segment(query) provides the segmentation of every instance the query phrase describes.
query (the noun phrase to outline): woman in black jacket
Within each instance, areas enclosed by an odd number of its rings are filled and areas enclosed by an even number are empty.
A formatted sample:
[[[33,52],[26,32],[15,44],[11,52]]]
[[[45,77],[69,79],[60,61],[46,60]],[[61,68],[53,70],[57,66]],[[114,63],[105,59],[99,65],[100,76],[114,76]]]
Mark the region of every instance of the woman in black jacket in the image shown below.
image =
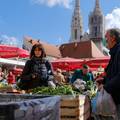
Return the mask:
[[[40,44],[36,44],[32,47],[30,55],[30,60],[27,61],[23,70],[21,77],[20,88],[26,90],[34,88],[40,86],[48,86],[48,81],[52,81],[53,79],[53,74],[52,67],[49,61],[47,60],[46,59],[46,54],[44,49],[42,45]]]

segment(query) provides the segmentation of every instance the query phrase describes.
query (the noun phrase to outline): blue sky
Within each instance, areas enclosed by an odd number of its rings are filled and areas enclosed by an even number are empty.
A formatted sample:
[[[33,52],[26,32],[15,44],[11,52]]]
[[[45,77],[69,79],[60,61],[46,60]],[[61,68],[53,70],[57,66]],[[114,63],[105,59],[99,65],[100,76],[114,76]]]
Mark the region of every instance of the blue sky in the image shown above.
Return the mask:
[[[10,44],[20,45],[22,42],[24,36],[31,36],[32,38],[39,39],[48,43],[57,45],[62,43],[69,42],[68,41],[70,37],[70,27],[74,4],[74,0],[0,0],[0,39],[4,40],[5,43]],[[100,0],[100,5],[106,19],[106,28],[115,27],[120,27],[120,0]],[[95,4],[95,0],[80,0],[81,13],[83,17],[84,32],[88,30],[88,16],[91,11],[93,11]]]

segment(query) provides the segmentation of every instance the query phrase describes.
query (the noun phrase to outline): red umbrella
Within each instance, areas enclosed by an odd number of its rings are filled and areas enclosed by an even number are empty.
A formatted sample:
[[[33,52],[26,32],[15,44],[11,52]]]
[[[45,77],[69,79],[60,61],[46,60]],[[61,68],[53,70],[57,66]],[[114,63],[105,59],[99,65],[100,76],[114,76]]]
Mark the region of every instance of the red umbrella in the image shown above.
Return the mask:
[[[22,58],[29,57],[29,52],[28,51],[21,48],[16,47],[12,46],[4,45],[0,45],[0,57],[3,58],[7,58],[18,57]]]
[[[93,58],[87,61],[86,64],[90,66],[90,68],[96,68],[96,70],[99,66],[103,66],[101,67],[106,68],[107,64],[108,65],[110,58],[111,57],[107,56],[105,57],[97,58]]]
[[[87,63],[92,63],[90,62],[95,63],[108,63],[110,59],[110,57],[108,56],[106,56],[104,57],[92,58],[87,61]]]
[[[102,66],[104,69],[106,67],[109,61],[110,57],[105,56],[107,57],[95,58],[81,59],[70,58],[68,57],[62,58],[52,61],[52,64],[55,71],[58,67],[59,68],[65,70],[74,70],[82,67],[83,64],[87,64],[90,68],[92,70],[96,70],[100,67],[98,66]]]
[[[17,50],[18,57],[23,58],[29,57],[29,52],[26,50],[19,48]]]
[[[57,59],[53,61],[52,60],[52,64],[55,71],[57,68],[61,68],[60,69],[69,71],[70,70],[74,70],[80,68],[84,62],[84,60],[80,59],[71,58],[67,57],[63,58]]]

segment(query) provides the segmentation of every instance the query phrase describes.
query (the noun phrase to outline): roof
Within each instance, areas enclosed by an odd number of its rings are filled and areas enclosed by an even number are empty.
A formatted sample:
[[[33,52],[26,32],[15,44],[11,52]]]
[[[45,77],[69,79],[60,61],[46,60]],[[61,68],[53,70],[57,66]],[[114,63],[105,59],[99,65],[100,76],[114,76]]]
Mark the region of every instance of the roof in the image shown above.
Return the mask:
[[[59,58],[61,57],[61,53],[60,52],[59,47],[57,47],[57,46],[46,43],[40,40],[34,39],[30,37],[25,37],[25,40],[29,42],[29,44],[30,42],[33,47],[34,44],[41,43],[42,44],[45,50],[47,56],[49,56]]]
[[[103,53],[100,51],[94,43],[95,42],[92,42],[91,40],[89,41],[75,42],[71,43],[63,44],[60,46],[60,50],[62,55],[62,57],[66,57],[79,58],[93,58],[100,57],[104,57]]]

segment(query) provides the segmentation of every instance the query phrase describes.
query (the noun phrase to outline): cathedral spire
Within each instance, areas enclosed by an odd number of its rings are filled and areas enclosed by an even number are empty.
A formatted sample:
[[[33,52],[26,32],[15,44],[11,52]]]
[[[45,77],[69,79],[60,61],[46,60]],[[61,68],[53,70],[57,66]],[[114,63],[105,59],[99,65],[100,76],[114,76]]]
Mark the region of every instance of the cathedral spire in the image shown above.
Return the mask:
[[[99,4],[99,0],[96,0],[94,11],[94,12],[99,13],[101,13],[100,5]]]
[[[100,0],[96,0],[96,5],[95,6],[96,8],[100,8],[99,1]]]
[[[75,7],[76,9],[77,7],[80,8],[80,0],[76,0]]]
[[[104,25],[104,16],[101,9],[100,10],[100,6],[99,1],[101,0],[96,0],[95,7],[93,11],[93,12],[90,13],[89,20],[89,38],[94,41],[94,42],[98,47],[98,48],[102,50],[101,47],[102,49],[102,40],[104,37],[105,26]]]
[[[82,18],[80,11],[80,0],[75,0],[75,6],[73,15],[72,19],[71,28],[71,35],[70,42],[79,41],[80,41],[83,31]]]

